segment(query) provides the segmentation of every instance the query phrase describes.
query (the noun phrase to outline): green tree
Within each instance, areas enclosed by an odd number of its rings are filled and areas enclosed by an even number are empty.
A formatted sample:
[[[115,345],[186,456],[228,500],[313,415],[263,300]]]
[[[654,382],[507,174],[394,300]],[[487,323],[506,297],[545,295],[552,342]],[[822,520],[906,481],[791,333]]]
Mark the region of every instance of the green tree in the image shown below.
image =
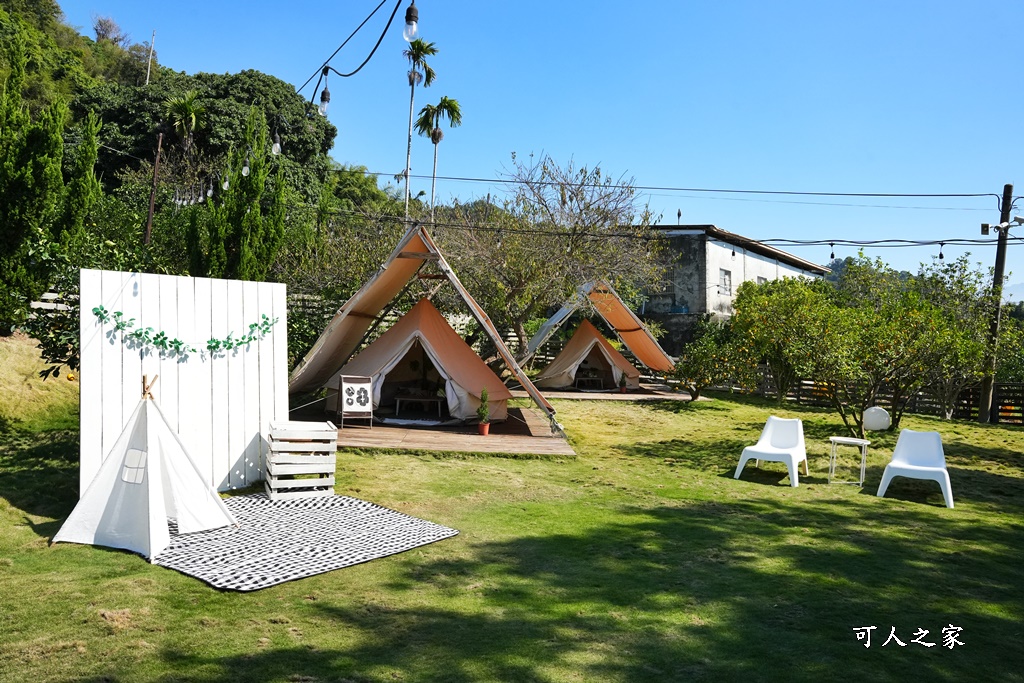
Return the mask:
[[[93,110],[104,122],[100,141],[110,149],[102,149],[98,170],[107,189],[113,189],[126,179],[134,180],[136,176],[125,176],[128,171],[137,174],[146,166],[151,178],[158,133],[165,132],[165,138],[174,132],[165,120],[167,100],[190,90],[202,92],[201,104],[205,110],[206,125],[193,131],[190,165],[160,162],[178,173],[207,177],[224,176],[223,162],[245,134],[249,110],[253,104],[262,109],[270,126],[280,134],[283,154],[275,158],[286,183],[297,191],[301,202],[314,203],[319,199],[321,186],[329,172],[331,162],[328,155],[338,130],[324,117],[309,117],[309,102],[295,92],[294,87],[272,76],[250,70],[235,74],[184,74],[169,72],[146,88],[107,83],[86,90],[73,103],[74,113],[80,117]],[[184,178],[171,178],[178,185],[184,184]]]
[[[60,99],[49,106],[33,121],[21,99],[26,60],[24,36],[18,32],[8,46],[9,76],[0,95],[0,196],[3,200],[0,204],[0,323],[5,333],[27,318],[29,302],[39,297],[47,287],[47,251],[53,238],[53,230],[61,231],[57,220],[61,209],[60,199],[64,189],[61,168],[63,157],[62,133],[68,110]]]
[[[266,119],[261,109],[254,106],[249,111],[245,135],[246,150],[232,153],[227,176],[229,188],[210,201],[193,207],[187,238],[192,275],[247,280],[265,280],[271,271],[284,237],[285,209],[285,187],[279,165],[271,181],[271,160]]]
[[[433,82],[436,75],[433,69],[427,63],[426,58],[436,55],[438,51],[434,43],[429,43],[417,38],[411,42],[408,48],[403,51],[403,55],[409,62],[408,80],[410,87],[409,125],[407,148],[407,161],[404,173],[405,187],[405,216],[408,217],[410,197],[409,184],[409,177],[411,170],[411,148],[413,132],[414,102],[415,86],[422,81],[425,87],[429,87]]]
[[[462,115],[460,106],[457,100],[443,96],[437,106],[428,104],[422,108],[415,124],[415,128],[420,135],[430,138],[434,148],[431,194],[430,204],[431,208],[431,222],[434,218],[436,175],[438,146],[444,135],[441,124],[447,118],[451,127],[456,127],[462,124]]]
[[[508,176],[513,192],[498,207],[486,200],[439,210],[441,216],[435,236],[453,260],[452,266],[498,325],[515,331],[520,349],[525,349],[527,341],[526,323],[532,318],[545,318],[549,307],[562,305],[584,283],[599,279],[613,286],[628,302],[639,305],[643,291],[659,286],[665,270],[651,226],[651,213],[638,201],[631,178],[612,179],[599,168],[580,167],[571,161],[563,167],[546,156],[538,161],[516,161]]]
[[[1018,318],[1008,318],[1002,321],[1000,331],[1000,342],[998,348],[997,369],[996,380],[1002,382],[1024,382],[1024,321]]]
[[[80,140],[69,156],[71,161],[67,165],[68,180],[63,190],[61,214],[56,223],[58,233],[53,235],[55,239],[61,239],[85,231],[87,218],[102,194],[100,183],[95,173],[99,145],[98,136],[101,127],[98,118],[90,113],[80,127]]]
[[[165,110],[166,116],[176,134],[182,143],[185,156],[190,157],[194,141],[195,132],[206,126],[206,108],[198,101],[199,95],[197,90],[191,89],[178,96],[171,97],[165,100]]]
[[[985,352],[987,348],[988,318],[990,295],[987,285],[987,275],[978,269],[972,269],[968,260],[969,254],[950,262],[934,262],[929,266],[923,266],[912,282],[912,288],[941,313],[934,320],[932,356],[927,364],[925,389],[940,402],[946,419],[952,419],[957,397],[964,388],[980,382],[984,373]]]
[[[791,278],[760,283],[744,282],[737,291],[731,327],[738,342],[737,350],[746,365],[766,364],[777,390],[777,400],[781,403],[798,380],[812,375],[813,361],[820,342],[819,331],[823,324],[820,311],[827,304],[830,291],[824,282]]]
[[[23,43],[23,52],[27,59],[21,92],[22,101],[34,117],[58,99],[67,100],[94,83],[97,76],[90,51],[90,41],[62,22],[60,8],[54,3],[45,0],[41,2],[13,0],[5,0],[0,6],[0,45],[3,52],[18,33]],[[0,61],[0,83],[10,76],[11,66]]]
[[[706,315],[698,324],[695,330],[694,339],[684,347],[674,368],[673,375],[689,393],[692,401],[699,399],[703,391],[709,387],[727,384],[737,380],[742,384],[752,383],[753,377],[746,369],[750,366],[738,365],[734,361],[741,356],[735,344],[729,323],[713,320]]]

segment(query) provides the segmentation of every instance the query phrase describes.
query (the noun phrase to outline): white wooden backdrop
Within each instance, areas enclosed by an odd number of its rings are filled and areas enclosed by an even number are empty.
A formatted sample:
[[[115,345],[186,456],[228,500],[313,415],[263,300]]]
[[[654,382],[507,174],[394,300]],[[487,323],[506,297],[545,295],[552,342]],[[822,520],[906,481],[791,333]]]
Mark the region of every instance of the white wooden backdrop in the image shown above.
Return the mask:
[[[152,394],[211,485],[222,491],[244,487],[262,479],[263,462],[268,450],[265,438],[271,420],[288,420],[286,286],[280,284],[91,270],[80,271],[81,336],[80,392],[81,398],[80,496],[84,493],[141,398],[142,376],[160,375]],[[118,311],[135,320],[134,329],[151,327],[198,350],[183,357],[153,348],[132,349],[111,322],[101,323],[92,310],[101,304],[111,314]],[[278,321],[262,339],[235,350],[213,354],[206,350],[207,340],[248,335],[248,324],[261,321],[261,314]]]

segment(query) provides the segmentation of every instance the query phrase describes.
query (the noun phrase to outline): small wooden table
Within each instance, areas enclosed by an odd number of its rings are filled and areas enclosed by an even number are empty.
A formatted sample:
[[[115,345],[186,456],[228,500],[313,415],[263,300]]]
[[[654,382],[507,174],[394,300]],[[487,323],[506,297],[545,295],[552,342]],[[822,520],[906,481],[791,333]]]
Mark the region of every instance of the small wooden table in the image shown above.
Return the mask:
[[[583,389],[587,387],[587,385],[596,386],[597,389],[603,389],[603,379],[599,377],[577,377],[575,380],[575,387],[579,389]]]
[[[867,448],[870,443],[869,440],[850,437],[844,437],[834,436],[830,437],[831,447],[831,451],[829,469],[829,483],[852,484],[858,484],[863,488],[866,470],[866,466]],[[861,452],[860,477],[858,482],[851,481],[845,482],[840,482],[834,481],[836,465],[837,465],[837,450],[839,445],[845,445],[859,447]]]
[[[425,410],[436,404],[438,417],[442,417],[442,405],[443,399],[435,396],[428,397],[416,396],[397,396],[395,413],[396,417],[400,414],[403,403],[417,403],[424,406]]]

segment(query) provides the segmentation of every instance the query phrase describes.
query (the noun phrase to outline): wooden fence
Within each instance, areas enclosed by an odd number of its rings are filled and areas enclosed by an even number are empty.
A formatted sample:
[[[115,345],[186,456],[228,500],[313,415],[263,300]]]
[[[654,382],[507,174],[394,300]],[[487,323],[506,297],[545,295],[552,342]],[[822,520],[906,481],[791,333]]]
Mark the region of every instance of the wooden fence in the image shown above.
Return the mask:
[[[1006,424],[1024,424],[1024,383],[995,383],[993,403],[994,422]],[[823,387],[812,380],[802,378],[789,391],[786,398],[802,405],[830,407],[831,403]],[[972,420],[977,419],[980,387],[973,386],[963,389],[955,400],[953,419]],[[944,416],[941,403],[928,393],[920,391],[909,398],[905,412],[919,414]],[[778,394],[773,378],[763,365],[757,393],[767,397],[774,397]],[[878,395],[877,404],[887,406],[892,402],[892,391],[884,385]]]

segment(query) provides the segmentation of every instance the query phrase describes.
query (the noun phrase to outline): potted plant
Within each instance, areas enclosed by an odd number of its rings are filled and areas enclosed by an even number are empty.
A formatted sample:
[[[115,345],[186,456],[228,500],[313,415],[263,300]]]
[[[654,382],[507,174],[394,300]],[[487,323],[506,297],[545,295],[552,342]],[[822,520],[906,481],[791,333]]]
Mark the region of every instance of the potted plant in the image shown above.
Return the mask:
[[[622,372],[620,375],[618,385],[620,393],[626,393],[627,389],[627,380],[625,372]]]
[[[476,412],[479,420],[478,431],[480,435],[489,435],[490,418],[488,401],[489,397],[487,389],[483,388],[480,395],[480,399],[481,403]]]

